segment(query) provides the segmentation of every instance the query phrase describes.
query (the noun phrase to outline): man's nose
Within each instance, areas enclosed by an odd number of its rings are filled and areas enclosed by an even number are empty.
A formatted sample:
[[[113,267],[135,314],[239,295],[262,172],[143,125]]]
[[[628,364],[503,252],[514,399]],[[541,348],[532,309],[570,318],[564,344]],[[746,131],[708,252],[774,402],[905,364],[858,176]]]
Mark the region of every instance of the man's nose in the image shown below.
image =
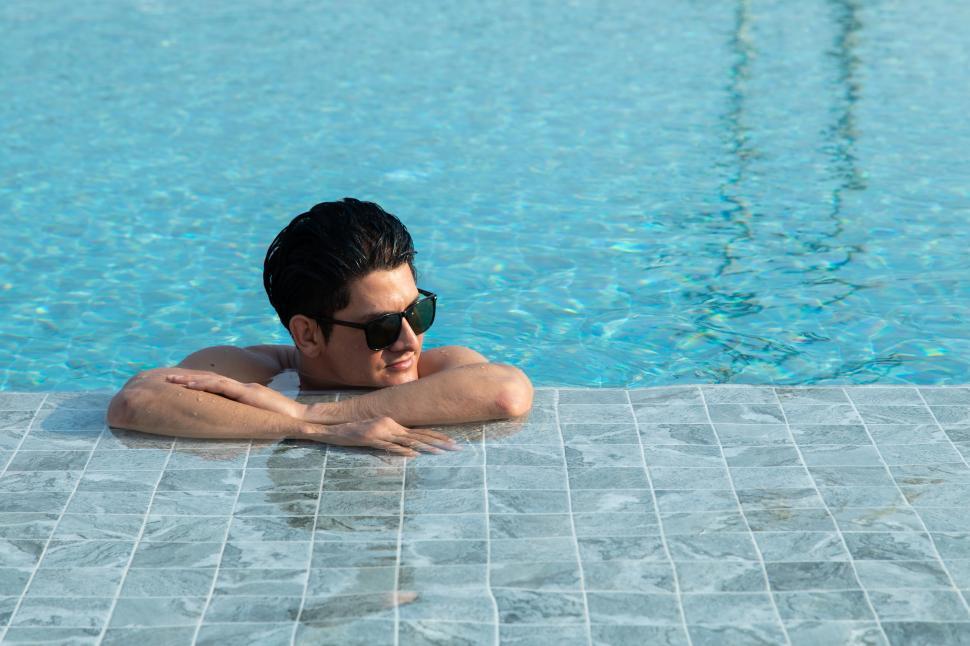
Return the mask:
[[[418,338],[406,319],[402,319],[401,331],[398,336],[394,344],[389,348],[391,351],[398,352],[416,348],[418,343]]]

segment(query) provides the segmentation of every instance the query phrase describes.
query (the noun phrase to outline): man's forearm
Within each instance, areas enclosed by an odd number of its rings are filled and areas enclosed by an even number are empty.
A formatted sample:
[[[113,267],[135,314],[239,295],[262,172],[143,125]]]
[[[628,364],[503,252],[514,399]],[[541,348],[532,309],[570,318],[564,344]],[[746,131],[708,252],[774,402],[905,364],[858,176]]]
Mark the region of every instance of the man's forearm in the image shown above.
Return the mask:
[[[520,370],[510,366],[499,364],[483,363],[452,368],[405,384],[377,390],[354,398],[308,406],[305,420],[320,424],[334,424],[387,416],[405,426],[447,424],[508,418],[525,414],[532,405],[532,385]]]
[[[154,377],[146,377],[127,386],[114,397],[108,411],[108,421],[111,426],[149,433],[182,437],[220,439],[235,438],[258,439],[278,439],[302,437],[309,424],[304,421],[237,402],[211,393],[188,390],[180,385],[167,383]]]

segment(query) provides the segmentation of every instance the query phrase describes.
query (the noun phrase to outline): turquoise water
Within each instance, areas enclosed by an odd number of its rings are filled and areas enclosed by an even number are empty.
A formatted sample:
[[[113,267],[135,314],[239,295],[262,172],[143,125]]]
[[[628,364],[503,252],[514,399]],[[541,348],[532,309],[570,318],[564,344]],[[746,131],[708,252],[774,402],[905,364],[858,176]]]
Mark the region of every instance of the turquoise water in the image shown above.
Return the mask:
[[[376,201],[408,223],[418,246],[422,286],[441,294],[439,318],[427,344],[462,343],[526,369],[537,384],[636,386],[687,383],[970,383],[968,253],[970,106],[970,4],[947,2],[652,2],[318,3],[284,2],[204,3],[141,1],[13,3],[0,4],[0,144],[0,389],[27,390],[113,388],[140,368],[169,364],[205,345],[288,341],[261,288],[261,263],[267,243],[290,218],[316,202],[350,195]]]

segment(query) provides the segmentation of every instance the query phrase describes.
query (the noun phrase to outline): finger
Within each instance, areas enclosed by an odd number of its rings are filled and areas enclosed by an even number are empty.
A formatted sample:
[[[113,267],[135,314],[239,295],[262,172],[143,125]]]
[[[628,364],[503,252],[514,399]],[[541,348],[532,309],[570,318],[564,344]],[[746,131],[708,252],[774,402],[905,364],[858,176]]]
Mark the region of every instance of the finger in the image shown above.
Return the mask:
[[[426,443],[412,435],[402,435],[395,437],[393,441],[401,445],[409,447],[416,450],[437,454],[443,453],[443,450],[433,445]]]
[[[408,457],[415,457],[419,455],[418,452],[405,446],[400,445],[392,442],[388,442],[381,440],[375,440],[372,445],[374,448],[381,448],[395,455],[402,455]]]
[[[415,437],[425,443],[433,445],[446,450],[460,450],[460,446],[451,438],[435,433],[436,434],[429,433],[422,430],[412,430],[409,436]]]

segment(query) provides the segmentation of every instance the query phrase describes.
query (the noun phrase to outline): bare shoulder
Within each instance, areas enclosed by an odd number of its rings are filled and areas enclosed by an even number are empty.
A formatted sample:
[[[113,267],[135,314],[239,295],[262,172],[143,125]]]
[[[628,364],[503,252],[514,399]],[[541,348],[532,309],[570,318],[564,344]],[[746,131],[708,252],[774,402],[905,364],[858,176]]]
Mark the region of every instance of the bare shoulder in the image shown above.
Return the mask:
[[[418,369],[420,378],[448,369],[471,364],[488,363],[487,359],[479,353],[469,348],[461,346],[445,346],[426,350],[420,354]]]
[[[281,372],[295,367],[295,347],[283,345],[261,345],[242,347],[224,345],[206,348],[190,354],[177,365],[181,368],[213,372],[244,382],[266,383]]]

